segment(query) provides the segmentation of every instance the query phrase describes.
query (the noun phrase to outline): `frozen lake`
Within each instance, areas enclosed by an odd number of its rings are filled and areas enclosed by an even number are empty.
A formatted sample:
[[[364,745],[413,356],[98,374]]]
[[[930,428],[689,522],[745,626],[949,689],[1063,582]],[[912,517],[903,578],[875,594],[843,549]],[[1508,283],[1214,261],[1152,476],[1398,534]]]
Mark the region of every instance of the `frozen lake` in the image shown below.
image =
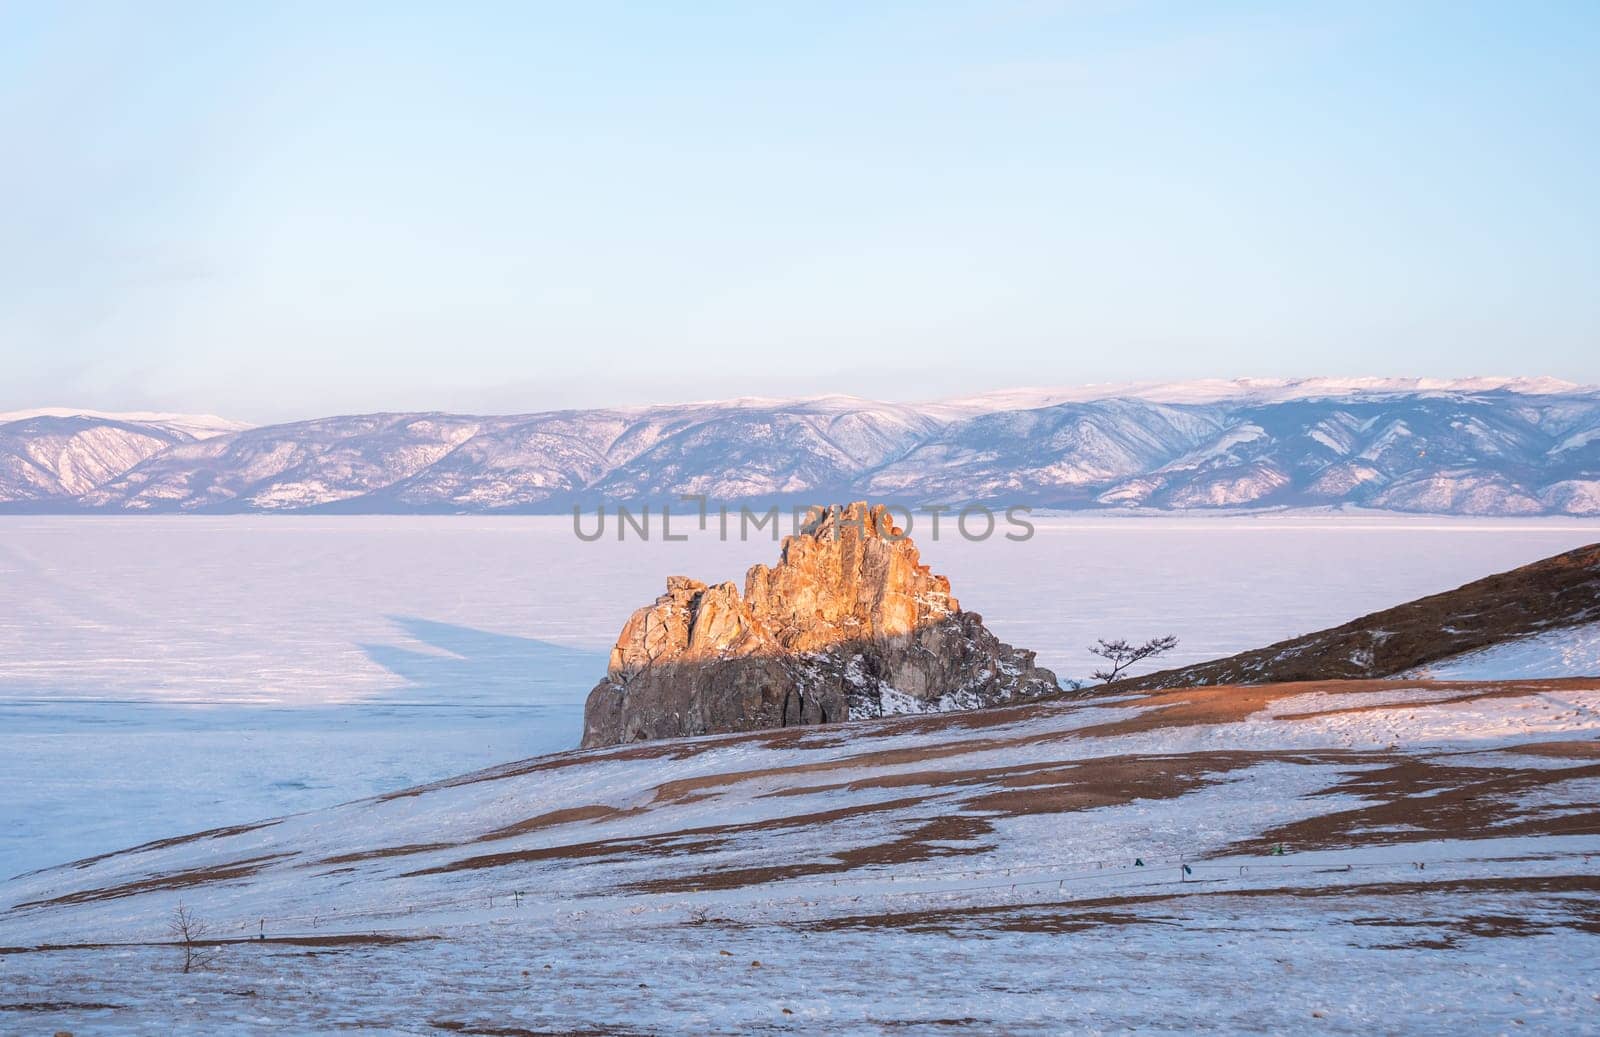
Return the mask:
[[[668,574],[739,580],[750,563],[773,561],[776,544],[693,534],[688,542],[578,541],[569,518],[233,517],[0,517],[0,784],[0,875],[105,851],[156,837],[301,810],[577,744],[583,696],[603,672],[606,651],[629,612],[658,595]],[[1085,646],[1098,637],[1176,634],[1182,643],[1172,662],[1198,661],[1302,633],[1599,539],[1600,523],[1569,520],[1466,520],[1354,516],[1034,518],[1038,534],[1024,542],[918,538],[926,562],[949,576],[964,607],[980,612],[1001,638],[1030,648],[1066,678],[1089,671]]]

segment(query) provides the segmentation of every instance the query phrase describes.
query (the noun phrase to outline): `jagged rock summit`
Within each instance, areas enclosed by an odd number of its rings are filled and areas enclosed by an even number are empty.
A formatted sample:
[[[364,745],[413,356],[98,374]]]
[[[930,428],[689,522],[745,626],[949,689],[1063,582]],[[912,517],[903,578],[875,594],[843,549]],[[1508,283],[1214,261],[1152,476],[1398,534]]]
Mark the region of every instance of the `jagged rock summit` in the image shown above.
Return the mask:
[[[1004,644],[984,627],[980,614],[961,610],[946,577],[932,573],[884,507],[858,503],[821,510],[793,536],[785,537],[776,566],[757,565],[748,570],[743,595],[731,581],[713,586],[682,576],[668,577],[666,593],[631,615],[613,648],[606,678],[593,689],[586,703],[583,748],[660,738],[833,722],[848,719],[984,707],[1061,691],[1052,672],[1034,665],[1034,653]]]

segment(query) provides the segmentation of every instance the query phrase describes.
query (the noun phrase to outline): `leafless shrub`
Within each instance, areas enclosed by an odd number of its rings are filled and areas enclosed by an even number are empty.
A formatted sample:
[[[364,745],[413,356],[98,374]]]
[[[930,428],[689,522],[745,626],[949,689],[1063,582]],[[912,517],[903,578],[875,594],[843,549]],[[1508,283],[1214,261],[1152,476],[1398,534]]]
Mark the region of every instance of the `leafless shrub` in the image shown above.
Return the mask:
[[[687,923],[693,925],[716,924],[725,920],[722,916],[715,913],[707,906],[696,906],[687,910]]]
[[[1112,665],[1107,668],[1094,671],[1092,676],[1096,679],[1109,684],[1130,667],[1142,661],[1165,654],[1177,646],[1179,640],[1174,636],[1168,635],[1154,638],[1136,646],[1124,639],[1111,640],[1099,639],[1096,645],[1089,647],[1088,652],[1106,660]]]
[[[210,963],[215,954],[205,951],[212,945],[209,941],[212,931],[210,925],[200,919],[180,900],[168,925],[168,930],[174,940],[183,950],[182,972],[187,974]]]

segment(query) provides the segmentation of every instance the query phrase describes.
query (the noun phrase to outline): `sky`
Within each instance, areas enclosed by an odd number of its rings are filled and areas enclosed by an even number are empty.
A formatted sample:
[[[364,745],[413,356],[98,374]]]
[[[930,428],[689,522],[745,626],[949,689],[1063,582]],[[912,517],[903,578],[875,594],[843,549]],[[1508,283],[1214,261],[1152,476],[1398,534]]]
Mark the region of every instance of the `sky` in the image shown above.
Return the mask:
[[[1600,383],[1600,3],[1147,3],[1131,0],[748,4],[338,3],[0,3],[0,411],[42,406],[209,412],[256,422],[390,408],[491,412],[824,392],[913,401],[1010,386],[1201,377],[1341,375],[1543,375]]]

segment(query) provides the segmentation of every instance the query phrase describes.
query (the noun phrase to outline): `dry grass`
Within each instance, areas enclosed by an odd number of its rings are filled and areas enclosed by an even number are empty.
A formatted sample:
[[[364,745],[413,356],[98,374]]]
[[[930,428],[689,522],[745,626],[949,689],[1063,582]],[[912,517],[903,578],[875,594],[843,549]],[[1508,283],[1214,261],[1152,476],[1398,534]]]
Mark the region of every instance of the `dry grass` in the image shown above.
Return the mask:
[[[281,819],[272,819],[259,822],[218,828],[152,841],[129,848],[95,855],[26,874],[39,874],[45,871],[60,870],[69,868],[81,870],[103,861],[117,857],[134,855],[211,839],[226,838],[270,827],[281,823]]]
[[[153,892],[167,891],[229,881],[254,875],[270,864],[297,856],[295,851],[241,859],[225,864],[206,866],[155,875],[116,885],[72,892],[48,899],[14,904],[15,909],[54,905],[75,904],[115,899]]]
[[[1600,875],[1560,875],[1520,877],[1507,876],[1479,878],[1215,890],[1193,883],[1172,892],[1087,898],[1066,901],[997,906],[986,905],[871,913],[822,919],[800,924],[796,928],[816,930],[893,928],[929,932],[981,930],[1055,933],[1076,931],[1100,924],[1150,923],[1177,919],[1180,912],[1202,909],[1213,903],[1231,900],[1345,900],[1354,903],[1374,899],[1420,897],[1434,903],[1448,895],[1512,895],[1542,897],[1554,923],[1588,932],[1600,932]],[[1493,935],[1527,935],[1510,927]],[[1381,918],[1407,925],[1397,912]]]
[[[195,941],[197,946],[214,947],[230,946],[247,947],[268,947],[287,946],[325,948],[384,946],[436,941],[441,937],[426,934],[362,933],[345,933],[341,934],[319,935],[216,938]],[[0,946],[0,955],[39,954],[88,950],[118,950],[130,948],[171,947],[171,942],[122,942],[110,943],[45,944],[30,946]]]
[[[1519,754],[1558,758],[1587,759],[1600,759],[1600,740],[1570,740],[1549,742],[1527,743],[1507,748],[1501,751]]]
[[[1561,799],[1557,808],[1527,803],[1525,797],[1567,782],[1600,777],[1600,763],[1558,768],[1464,767],[1410,756],[1381,767],[1349,775],[1319,795],[1354,795],[1370,801],[1363,806],[1319,815],[1268,829],[1254,838],[1237,842],[1216,855],[1266,852],[1276,842],[1304,849],[1393,844],[1441,839],[1469,839],[1516,836],[1600,834],[1600,804]]]

